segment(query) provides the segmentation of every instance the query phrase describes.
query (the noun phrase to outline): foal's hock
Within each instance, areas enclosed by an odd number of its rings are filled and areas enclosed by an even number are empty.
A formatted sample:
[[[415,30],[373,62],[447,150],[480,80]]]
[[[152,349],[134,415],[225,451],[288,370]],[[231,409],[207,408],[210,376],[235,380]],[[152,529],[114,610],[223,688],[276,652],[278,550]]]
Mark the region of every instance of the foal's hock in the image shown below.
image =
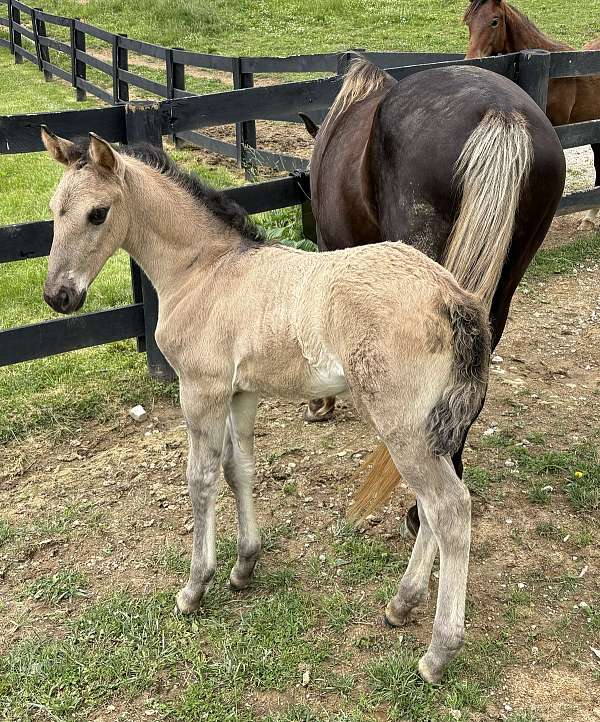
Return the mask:
[[[177,607],[186,614],[198,610],[215,572],[215,511],[220,465],[236,497],[239,518],[238,555],[229,580],[236,590],[247,586],[260,552],[260,538],[253,506],[253,430],[259,394],[300,398],[349,391],[358,410],[383,439],[398,469],[417,494],[423,521],[408,568],[385,614],[390,624],[401,625],[426,595],[431,568],[439,544],[441,557],[439,595],[431,645],[418,666],[424,679],[436,683],[462,646],[470,529],[470,496],[448,460],[483,403],[487,381],[490,341],[486,313],[478,299],[460,288],[448,271],[404,243],[388,243],[316,255],[262,243],[262,235],[239,207],[178,168],[162,150],[143,148],[119,152],[93,134],[88,147],[80,147],[43,129],[44,146],[66,169],[51,202],[54,219],[54,236],[44,294],[51,307],[68,314],[82,305],[86,291],[109,257],[120,247],[128,251],[150,277],[159,295],[158,344],[180,378],[182,408],[189,431],[188,481],[194,516],[194,539],[189,580],[177,596]]]

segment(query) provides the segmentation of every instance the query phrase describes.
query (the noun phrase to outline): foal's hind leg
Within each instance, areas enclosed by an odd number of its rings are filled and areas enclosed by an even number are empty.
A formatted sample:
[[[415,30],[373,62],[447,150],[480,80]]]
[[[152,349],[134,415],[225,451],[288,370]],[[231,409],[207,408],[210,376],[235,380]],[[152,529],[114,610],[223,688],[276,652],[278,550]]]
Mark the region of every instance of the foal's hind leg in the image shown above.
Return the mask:
[[[586,215],[582,220],[579,226],[579,230],[584,231],[592,231],[595,227],[595,221],[599,212],[599,208],[589,209]],[[595,177],[595,187],[600,186],[600,144],[592,144],[591,147],[594,155]]]
[[[403,626],[408,620],[411,612],[428,598],[429,590],[429,582],[432,568],[437,552],[437,543],[421,504],[419,504],[419,513],[421,522],[408,566],[399,586],[397,594],[388,603],[385,614],[386,622],[391,626]]]
[[[260,554],[261,546],[260,533],[256,522],[252,492],[254,476],[254,428],[257,400],[255,394],[243,393],[233,397],[224,443],[222,463],[225,480],[235,494],[238,517],[237,561],[230,574],[230,584],[235,590],[240,590],[248,586],[253,571]]]
[[[435,618],[430,646],[418,664],[422,678],[431,683],[439,683],[447,666],[459,654],[464,642],[464,614],[470,543],[471,507],[469,492],[447,459],[433,456],[426,451],[421,459],[411,459],[401,452],[397,454],[390,445],[392,456],[404,479],[412,486],[418,497],[425,516],[438,544],[440,552],[440,577]]]

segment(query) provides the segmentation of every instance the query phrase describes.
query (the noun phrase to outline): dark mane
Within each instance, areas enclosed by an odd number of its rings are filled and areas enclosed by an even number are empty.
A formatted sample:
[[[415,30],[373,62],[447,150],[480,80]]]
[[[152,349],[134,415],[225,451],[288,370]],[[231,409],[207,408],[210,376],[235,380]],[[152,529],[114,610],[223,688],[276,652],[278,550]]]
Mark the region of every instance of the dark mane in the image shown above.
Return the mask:
[[[236,202],[228,198],[221,192],[204,184],[197,176],[181,169],[164,150],[148,144],[141,144],[129,146],[124,145],[119,148],[120,153],[137,159],[168,177],[187,192],[198,202],[205,207],[227,226],[237,231],[248,245],[256,245],[265,243],[265,237],[262,230],[252,222],[244,209]],[[89,142],[86,138],[84,142],[78,142],[71,150],[70,162],[76,163],[76,167],[82,167],[89,162]]]
[[[466,23],[471,20],[474,15],[485,3],[490,0],[471,0],[470,6],[467,9],[464,15],[463,21]]]

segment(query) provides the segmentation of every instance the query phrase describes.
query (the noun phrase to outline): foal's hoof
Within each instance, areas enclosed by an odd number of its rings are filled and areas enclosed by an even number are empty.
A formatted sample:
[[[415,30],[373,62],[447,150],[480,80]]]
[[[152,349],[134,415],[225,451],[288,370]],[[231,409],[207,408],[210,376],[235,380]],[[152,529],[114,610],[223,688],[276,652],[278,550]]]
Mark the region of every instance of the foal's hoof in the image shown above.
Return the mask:
[[[190,596],[184,589],[180,590],[176,596],[176,610],[185,615],[190,615],[197,611],[200,607],[200,600],[193,600]]]
[[[404,627],[407,623],[409,619],[409,614],[399,614],[395,609],[391,600],[387,605],[384,614],[384,623],[387,628],[394,629]]]
[[[419,660],[418,667],[418,672],[420,676],[426,683],[437,686],[440,685],[443,676],[444,670],[434,670],[428,662],[427,654]]]
[[[249,586],[251,581],[250,577],[244,578],[237,577],[232,573],[229,578],[229,585],[231,590],[235,592],[240,592],[244,590]]]
[[[304,421],[311,423],[327,422],[334,418],[334,410],[336,409],[332,408],[323,413],[313,412],[307,404],[304,411],[303,416]]]

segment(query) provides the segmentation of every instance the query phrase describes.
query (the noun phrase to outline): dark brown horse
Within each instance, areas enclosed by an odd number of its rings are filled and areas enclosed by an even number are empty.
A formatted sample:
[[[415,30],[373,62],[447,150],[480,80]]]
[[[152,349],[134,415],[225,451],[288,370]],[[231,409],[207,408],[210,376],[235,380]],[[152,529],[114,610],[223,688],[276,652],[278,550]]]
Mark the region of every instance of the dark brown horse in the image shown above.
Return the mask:
[[[565,158],[557,137],[545,114],[526,93],[508,79],[478,68],[458,66],[427,70],[399,82],[367,61],[357,59],[351,66],[335,102],[318,132],[311,162],[311,194],[321,251],[386,241],[402,240],[448,266],[460,284],[482,297],[490,309],[493,346],[497,344],[504,329],[513,293],[547,232],[563,192],[565,177]],[[375,452],[373,468],[360,494],[358,514],[382,499],[369,498],[375,486],[390,492],[400,478],[383,447]],[[333,407],[333,399],[312,401],[308,416],[323,414]],[[409,513],[409,529],[418,529],[418,515],[415,506]],[[457,473],[462,476],[462,448],[453,459]],[[309,131],[316,132],[317,127],[308,123]],[[380,476],[389,479],[382,485]]]
[[[467,58],[477,58],[529,49],[544,49],[550,51],[570,51],[575,49],[568,45],[551,39],[538,29],[531,20],[515,7],[502,0],[472,0],[464,19],[469,28],[470,38]],[[584,76],[580,77],[552,79],[549,84],[547,114],[554,126],[600,119],[600,76]],[[600,144],[592,144],[596,174],[595,186],[600,186]],[[592,230],[599,209],[592,209],[579,226],[583,230]],[[600,50],[600,38],[583,47],[587,51]]]

